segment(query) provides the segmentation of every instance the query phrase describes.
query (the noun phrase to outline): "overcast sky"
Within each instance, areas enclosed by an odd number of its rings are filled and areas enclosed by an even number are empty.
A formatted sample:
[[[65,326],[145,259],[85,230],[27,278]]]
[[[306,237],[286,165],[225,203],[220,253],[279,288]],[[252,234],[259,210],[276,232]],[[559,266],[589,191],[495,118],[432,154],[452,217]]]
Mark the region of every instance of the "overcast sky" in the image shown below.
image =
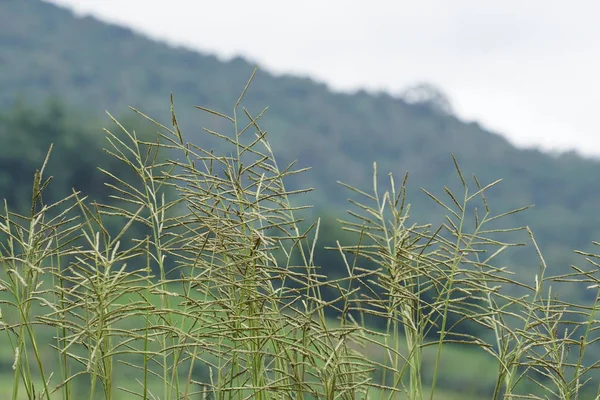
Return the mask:
[[[600,22],[600,2],[590,1],[567,2],[563,0],[445,0],[397,1],[307,0],[297,1],[265,0],[241,1],[159,0],[50,0],[57,4],[67,5],[79,13],[90,14],[104,20],[125,25],[154,38],[215,54],[224,59],[240,54],[271,72],[307,75],[329,84],[332,89],[346,91],[364,88],[398,94],[405,88],[419,82],[430,82],[440,87],[449,97],[458,115],[465,119],[479,121],[482,125],[507,137],[517,145],[541,147],[545,149],[577,149],[583,154],[600,156],[600,103],[597,99],[600,88]]]

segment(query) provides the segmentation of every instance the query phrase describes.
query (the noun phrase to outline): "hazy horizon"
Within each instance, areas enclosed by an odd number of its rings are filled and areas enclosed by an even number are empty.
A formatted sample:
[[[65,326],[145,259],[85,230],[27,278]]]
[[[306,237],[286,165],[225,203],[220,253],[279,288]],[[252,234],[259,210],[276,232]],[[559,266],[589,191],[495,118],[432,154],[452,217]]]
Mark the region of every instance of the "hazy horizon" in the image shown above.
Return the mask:
[[[407,87],[423,82],[435,84],[447,95],[460,118],[476,121],[486,128],[501,134],[520,147],[539,147],[545,150],[575,150],[587,156],[600,156],[600,135],[596,135],[595,93],[600,87],[595,75],[600,68],[600,54],[593,47],[594,39],[600,35],[600,26],[593,21],[600,4],[583,2],[576,5],[553,1],[532,1],[525,4],[512,0],[501,3],[485,4],[471,0],[460,0],[451,4],[439,0],[414,3],[375,1],[367,4],[357,1],[344,2],[337,0],[323,3],[312,0],[290,6],[273,0],[257,0],[251,4],[223,2],[202,6],[189,0],[174,0],[169,3],[136,0],[102,1],[48,0],[53,3],[70,7],[77,12],[129,27],[152,38],[228,59],[238,55],[257,63],[264,69],[275,74],[304,75],[325,83],[333,90],[347,92],[358,90],[383,91],[397,96]]]

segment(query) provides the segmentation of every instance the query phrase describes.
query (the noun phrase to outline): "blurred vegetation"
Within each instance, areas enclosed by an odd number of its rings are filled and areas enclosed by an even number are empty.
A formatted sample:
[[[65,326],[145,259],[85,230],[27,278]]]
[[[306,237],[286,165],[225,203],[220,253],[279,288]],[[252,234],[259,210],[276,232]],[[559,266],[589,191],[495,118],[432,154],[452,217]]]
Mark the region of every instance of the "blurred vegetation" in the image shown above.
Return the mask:
[[[322,245],[316,251],[315,260],[331,278],[343,273],[344,266],[337,255],[323,248],[335,246],[335,238],[344,241],[344,235],[333,234],[346,206],[347,191],[342,190],[336,181],[352,182],[356,187],[368,190],[371,185],[371,164],[376,161],[380,171],[392,171],[397,177],[410,170],[407,190],[413,204],[411,215],[420,222],[440,223],[445,213],[418,189],[422,187],[443,198],[445,185],[453,191],[460,187],[450,154],[455,154],[465,175],[475,172],[484,185],[503,177],[503,184],[488,191],[495,209],[507,211],[534,204],[528,212],[506,216],[493,227],[530,226],[545,257],[550,275],[569,274],[571,264],[582,265],[581,259],[572,250],[592,251],[592,241],[600,239],[600,214],[596,200],[600,192],[595,180],[600,171],[600,162],[574,153],[549,154],[533,149],[517,149],[499,135],[484,129],[479,124],[460,120],[451,113],[451,104],[438,92],[428,96],[396,97],[381,93],[333,93],[325,85],[306,78],[278,76],[259,71],[244,104],[255,116],[265,103],[272,106],[261,122],[282,165],[297,159],[299,168],[310,166],[312,170],[286,182],[290,189],[313,187],[319,190],[304,196],[318,207],[314,213],[323,217]],[[44,159],[51,142],[54,146],[47,172],[55,177],[45,193],[49,202],[58,200],[75,188],[99,202],[110,202],[99,165],[124,176],[123,166],[98,150],[107,145],[101,128],[112,123],[99,113],[103,110],[122,112],[129,104],[165,123],[169,122],[169,93],[175,91],[184,127],[185,140],[209,148],[222,145],[199,129],[203,126],[228,129],[220,119],[200,115],[189,104],[195,104],[227,113],[254,66],[240,57],[223,63],[216,57],[152,41],[125,28],[106,24],[89,17],[80,18],[65,10],[37,0],[0,2],[0,107],[0,197],[21,211],[31,203],[31,178]],[[531,282],[540,265],[536,253],[530,246],[509,250],[500,260],[523,280]],[[592,302],[596,293],[570,285],[560,293],[564,301]],[[120,119],[126,127],[134,128],[143,135],[150,128],[128,114]],[[517,232],[514,241],[527,241],[525,235]]]
[[[347,195],[336,182],[352,182],[358,187],[369,188],[371,164],[376,161],[381,171],[390,171],[399,176],[410,170],[407,190],[413,201],[412,215],[420,221],[440,222],[444,216],[418,188],[423,186],[439,196],[446,185],[452,190],[457,188],[450,153],[455,154],[466,176],[476,172],[484,184],[503,178],[502,187],[490,189],[495,208],[507,210],[535,204],[529,212],[507,217],[497,227],[530,225],[548,262],[550,274],[567,274],[569,265],[577,261],[572,249],[591,251],[592,241],[600,239],[600,216],[596,200],[600,193],[600,187],[595,181],[600,169],[600,161],[580,157],[577,153],[549,154],[533,149],[517,149],[502,137],[486,130],[476,123],[462,121],[451,114],[451,105],[432,87],[421,85],[406,92],[406,99],[363,92],[351,94],[333,93],[324,85],[305,78],[272,75],[260,70],[244,103],[256,115],[266,103],[272,106],[263,119],[263,126],[271,135],[271,144],[283,164],[298,159],[298,167],[312,167],[311,171],[289,181],[290,188],[313,187],[317,189],[308,199],[326,213],[345,209]],[[222,145],[199,129],[206,125],[226,129],[221,120],[199,115],[189,104],[196,104],[226,113],[254,66],[239,57],[224,63],[213,56],[155,42],[124,28],[100,22],[90,17],[77,17],[67,10],[39,1],[0,2],[3,23],[0,28],[0,106],[9,111],[20,101],[35,106],[44,105],[48,98],[59,98],[69,109],[91,117],[99,117],[102,110],[121,112],[131,105],[165,123],[169,122],[169,92],[177,92],[177,103],[187,105],[179,108],[186,139],[205,148]],[[69,157],[77,167],[61,165],[72,172],[57,175],[84,190],[88,185],[96,187],[94,179],[81,180],[81,165],[98,165],[73,147],[74,136],[67,141],[71,147],[57,143],[55,164]],[[23,198],[26,189],[15,186],[5,160],[11,160],[13,150],[4,137],[1,149],[0,193]],[[504,262],[531,277],[539,265],[535,253],[530,247],[508,252]],[[40,142],[38,126],[30,126],[30,136],[39,152],[27,155],[30,170],[41,163],[49,141]],[[565,296],[585,296],[586,291],[569,290]],[[91,139],[81,138],[80,147],[85,148]],[[88,124],[86,131],[97,129],[98,125]],[[65,156],[75,150],[75,156]]]

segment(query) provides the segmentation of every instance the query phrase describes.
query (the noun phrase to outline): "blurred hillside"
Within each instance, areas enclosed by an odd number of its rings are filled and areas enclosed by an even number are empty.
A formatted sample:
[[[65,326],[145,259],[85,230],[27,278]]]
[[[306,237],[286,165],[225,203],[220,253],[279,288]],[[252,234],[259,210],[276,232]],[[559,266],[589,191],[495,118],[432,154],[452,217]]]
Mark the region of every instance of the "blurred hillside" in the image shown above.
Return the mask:
[[[339,180],[367,190],[371,187],[372,165],[376,160],[382,181],[390,171],[400,180],[406,171],[410,171],[408,199],[413,205],[412,217],[420,223],[440,221],[445,213],[419,191],[421,186],[442,197],[444,185],[455,190],[461,186],[450,155],[455,154],[466,177],[476,174],[483,185],[503,177],[503,182],[488,193],[492,209],[497,213],[532,204],[534,208],[524,213],[507,217],[498,227],[530,225],[554,274],[568,273],[570,263],[584,266],[585,261],[573,253],[572,249],[593,250],[591,242],[600,239],[600,214],[596,200],[600,194],[596,179],[600,172],[600,162],[582,158],[573,153],[551,155],[535,150],[517,149],[501,136],[483,129],[476,123],[462,121],[451,114],[451,106],[441,93],[426,87],[403,98],[359,92],[354,94],[333,93],[324,85],[305,78],[272,75],[260,70],[245,100],[245,106],[255,115],[268,105],[270,109],[262,119],[262,127],[270,133],[270,140],[283,165],[297,159],[300,167],[311,166],[312,170],[288,184],[292,187],[315,187],[315,193],[305,198],[324,213],[339,217],[350,193],[335,182]],[[44,108],[49,98],[64,104],[69,111],[97,124],[86,128],[86,135],[72,135],[67,144],[56,146],[55,157],[65,165],[66,159],[60,154],[81,154],[67,146],[83,146],[91,152],[94,147],[89,138],[101,133],[98,119],[105,109],[118,116],[127,113],[127,106],[131,105],[165,123],[169,123],[169,94],[174,92],[177,111],[187,139],[206,148],[217,145],[199,129],[208,123],[214,130],[227,129],[193,108],[196,104],[228,114],[254,67],[240,57],[224,63],[213,56],[152,41],[127,29],[107,24],[89,17],[79,18],[67,10],[36,0],[0,1],[0,105],[5,112],[0,127],[0,193],[15,203],[23,202],[30,183],[15,175],[15,148],[26,149],[26,162],[21,167],[25,178],[43,159],[49,140],[36,140],[36,135],[46,135],[44,125],[27,126],[29,110],[23,114],[22,104]],[[512,252],[503,262],[510,263],[518,273],[535,273],[540,265],[531,247]],[[570,291],[566,296],[585,298],[587,291]],[[80,176],[62,185],[66,187],[87,181]],[[13,143],[20,126],[20,143]],[[18,111],[21,115],[20,125],[14,123]],[[64,126],[53,133],[57,138]],[[515,241],[527,239],[521,234]]]

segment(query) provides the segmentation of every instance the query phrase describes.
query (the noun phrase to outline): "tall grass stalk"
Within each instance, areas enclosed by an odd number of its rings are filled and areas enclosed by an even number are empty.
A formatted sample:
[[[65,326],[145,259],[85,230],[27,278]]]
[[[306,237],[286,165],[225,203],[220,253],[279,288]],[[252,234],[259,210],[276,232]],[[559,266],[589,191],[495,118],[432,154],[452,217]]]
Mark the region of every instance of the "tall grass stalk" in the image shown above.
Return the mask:
[[[136,179],[128,182],[115,173],[103,170],[113,199],[109,204],[95,203],[76,191],[54,204],[44,203],[43,192],[52,179],[45,178],[48,156],[34,177],[31,211],[20,216],[6,206],[0,222],[2,275],[1,328],[14,355],[11,398],[77,399],[81,398],[206,399],[296,399],[439,398],[448,385],[448,355],[457,349],[476,349],[497,366],[497,377],[482,396],[496,399],[539,398],[579,399],[598,392],[596,364],[585,351],[597,345],[597,301],[588,306],[561,302],[554,293],[561,284],[598,291],[598,255],[579,252],[593,267],[589,270],[573,266],[572,272],[553,277],[547,276],[545,261],[529,227],[497,228],[496,221],[528,207],[494,214],[485,193],[501,181],[482,185],[476,177],[468,181],[454,158],[460,197],[446,186],[441,196],[422,189],[448,216],[439,226],[412,222],[406,194],[407,175],[398,183],[390,173],[389,182],[382,186],[374,163],[372,189],[365,190],[343,183],[351,199],[347,218],[339,221],[343,229],[355,235],[357,241],[334,246],[347,275],[334,278],[316,256],[321,222],[306,223],[302,195],[311,189],[290,189],[285,185],[306,169],[290,164],[280,169],[261,123],[266,109],[254,116],[242,106],[251,78],[229,114],[197,106],[201,111],[228,124],[228,131],[182,132],[171,101],[171,123],[167,126],[134,109],[139,117],[151,122],[158,131],[154,141],[145,140],[110,116],[114,129],[106,129],[107,152],[135,173]],[[498,261],[504,252],[527,243],[539,254],[540,266],[533,283],[518,281]],[[220,154],[185,140],[203,134],[221,143]],[[465,324],[478,327],[478,334],[463,332]]]

